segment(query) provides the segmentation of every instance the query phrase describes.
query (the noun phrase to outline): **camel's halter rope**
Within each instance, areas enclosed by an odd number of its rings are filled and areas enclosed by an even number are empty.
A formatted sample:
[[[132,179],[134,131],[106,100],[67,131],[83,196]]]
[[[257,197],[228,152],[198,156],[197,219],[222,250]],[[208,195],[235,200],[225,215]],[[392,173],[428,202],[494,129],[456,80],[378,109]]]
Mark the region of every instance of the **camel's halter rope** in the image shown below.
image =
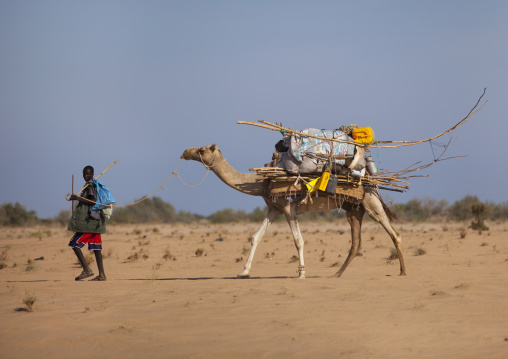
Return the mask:
[[[189,185],[182,179],[177,171],[182,161],[182,158],[179,162],[176,169],[172,172],[171,176],[167,178],[163,184],[150,194],[134,202],[126,204],[121,205],[105,204],[100,203],[90,200],[89,201],[95,204],[103,205],[109,207],[124,207],[133,205],[141,202],[149,198],[157,192],[162,189],[164,190],[164,187],[166,184],[172,177],[177,176],[184,185],[189,188],[196,188],[200,186],[204,181],[207,177],[211,169],[220,165],[227,160],[225,159],[219,163],[214,165],[216,157],[215,154],[209,166],[204,161],[200,152],[199,154],[201,162],[207,170],[202,180],[198,184],[193,186]],[[94,179],[97,179],[103,174],[117,162],[120,160],[118,159],[105,170]],[[88,186],[87,183],[78,193],[83,192]],[[69,200],[67,198],[69,194],[67,194],[65,199]],[[78,195],[76,196],[80,198],[84,198]]]

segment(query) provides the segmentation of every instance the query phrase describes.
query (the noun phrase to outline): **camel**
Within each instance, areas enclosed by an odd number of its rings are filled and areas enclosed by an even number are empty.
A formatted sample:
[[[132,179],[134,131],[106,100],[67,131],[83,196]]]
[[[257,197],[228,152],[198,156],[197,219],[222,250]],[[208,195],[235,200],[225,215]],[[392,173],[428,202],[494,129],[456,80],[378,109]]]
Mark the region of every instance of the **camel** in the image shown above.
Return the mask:
[[[312,199],[312,203],[302,204],[287,201],[284,196],[274,201],[268,197],[265,184],[258,173],[241,173],[234,169],[226,160],[217,146],[217,144],[200,147],[187,148],[182,155],[182,159],[201,162],[206,168],[212,171],[226,184],[236,190],[249,195],[262,197],[268,207],[267,215],[251,239],[251,246],[248,258],[243,271],[236,277],[241,278],[249,278],[255,251],[261,239],[269,226],[277,217],[284,214],[291,230],[298,253],[299,262],[298,269],[298,278],[305,279],[304,246],[304,241],[300,231],[297,219],[297,215],[307,212],[318,212],[338,208],[337,204],[325,197],[316,197]],[[342,207],[346,212],[346,216],[351,228],[351,247],[347,258],[339,270],[332,277],[340,277],[356,255],[361,245],[361,232],[362,220],[365,212],[375,221],[381,224],[393,241],[398,255],[400,266],[400,275],[405,277],[406,273],[403,257],[400,233],[392,226],[391,221],[395,219],[394,215],[383,202],[376,188],[370,188],[366,187],[364,200],[358,205],[354,205],[347,202],[343,202]]]

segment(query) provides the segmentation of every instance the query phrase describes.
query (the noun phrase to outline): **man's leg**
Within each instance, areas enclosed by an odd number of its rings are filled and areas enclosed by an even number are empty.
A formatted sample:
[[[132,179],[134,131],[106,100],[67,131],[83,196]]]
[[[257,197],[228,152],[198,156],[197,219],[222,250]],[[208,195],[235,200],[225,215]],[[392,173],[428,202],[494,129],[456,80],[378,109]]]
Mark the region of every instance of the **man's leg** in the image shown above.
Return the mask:
[[[91,269],[88,265],[80,248],[76,247],[73,247],[73,251],[74,251],[83,269],[83,271],[79,276],[74,279],[77,281],[94,275],[94,274]]]
[[[99,275],[93,279],[91,280],[96,281],[104,281],[106,280],[106,276],[104,270],[103,262],[102,251],[100,250],[94,250],[94,252],[98,268],[99,272]]]

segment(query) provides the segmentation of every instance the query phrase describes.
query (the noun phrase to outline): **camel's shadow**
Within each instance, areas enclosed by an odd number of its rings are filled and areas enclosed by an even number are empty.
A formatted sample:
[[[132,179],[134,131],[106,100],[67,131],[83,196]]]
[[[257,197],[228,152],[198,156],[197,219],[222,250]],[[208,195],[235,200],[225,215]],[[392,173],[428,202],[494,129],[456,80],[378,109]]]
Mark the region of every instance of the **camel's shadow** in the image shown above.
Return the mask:
[[[294,276],[280,276],[260,277],[240,278],[236,277],[186,277],[164,278],[135,278],[117,279],[115,280],[136,281],[183,281],[187,280],[189,281],[210,280],[255,280],[278,279],[299,279]],[[316,276],[310,276],[305,279],[321,278],[322,277]]]

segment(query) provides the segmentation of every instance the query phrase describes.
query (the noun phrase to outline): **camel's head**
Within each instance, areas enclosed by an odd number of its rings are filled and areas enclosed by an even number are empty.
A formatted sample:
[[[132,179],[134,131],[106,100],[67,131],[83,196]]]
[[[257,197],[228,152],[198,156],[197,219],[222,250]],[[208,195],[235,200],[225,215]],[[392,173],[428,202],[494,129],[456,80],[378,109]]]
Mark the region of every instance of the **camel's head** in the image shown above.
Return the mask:
[[[220,151],[216,144],[210,145],[202,147],[194,147],[186,149],[180,158],[187,160],[192,160],[197,161],[209,166],[213,163],[217,156],[220,155]]]

